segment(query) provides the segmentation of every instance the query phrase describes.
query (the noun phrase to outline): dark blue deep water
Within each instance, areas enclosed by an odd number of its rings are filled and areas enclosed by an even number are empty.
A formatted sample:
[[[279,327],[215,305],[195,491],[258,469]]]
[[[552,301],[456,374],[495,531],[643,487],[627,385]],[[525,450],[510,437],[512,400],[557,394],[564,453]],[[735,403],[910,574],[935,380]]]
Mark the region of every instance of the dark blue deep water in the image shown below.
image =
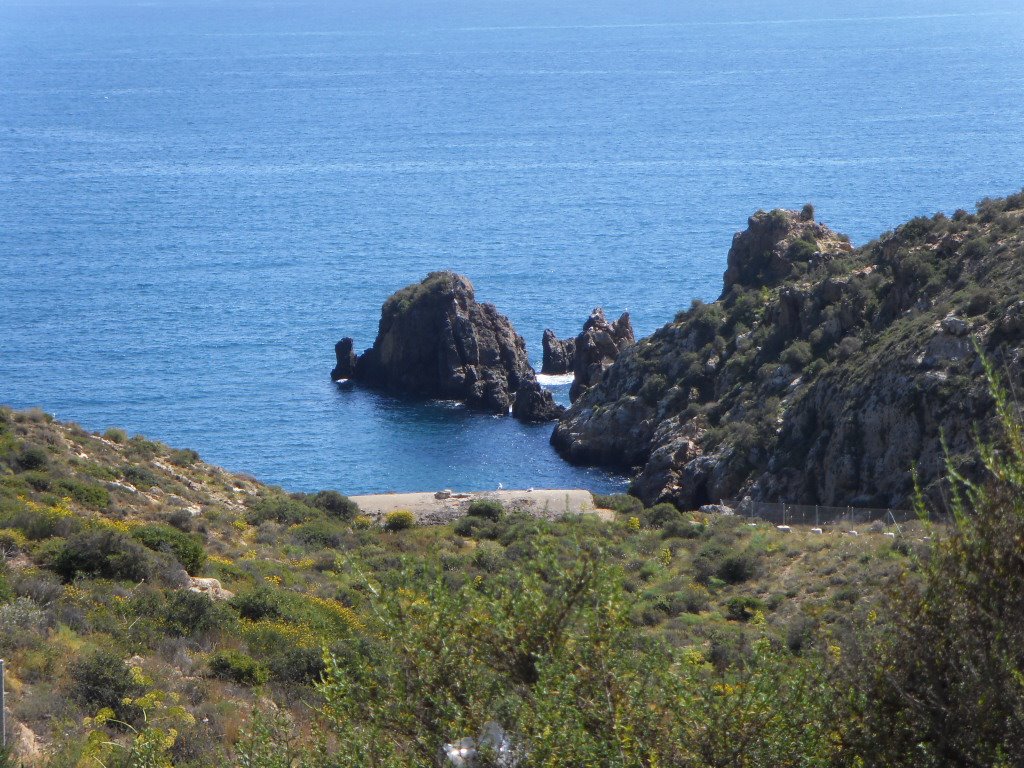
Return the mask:
[[[1024,3],[1016,0],[338,0],[332,2],[205,0],[1,0],[0,5],[0,401],[19,407],[37,405],[93,429],[116,425],[201,452],[207,459],[295,489],[334,487],[350,492],[496,487],[616,487],[617,478],[564,465],[546,445],[550,427],[530,428],[446,405],[406,403],[365,392],[340,390],[329,381],[333,343],[343,334],[369,346],[384,297],[435,268],[456,268],[513,320],[538,358],[542,329],[574,334],[593,305],[632,312],[638,332],[648,334],[695,298],[716,298],[731,236],[758,207],[816,205],[819,217],[861,243],[913,215],[953,209],[1024,186]]]

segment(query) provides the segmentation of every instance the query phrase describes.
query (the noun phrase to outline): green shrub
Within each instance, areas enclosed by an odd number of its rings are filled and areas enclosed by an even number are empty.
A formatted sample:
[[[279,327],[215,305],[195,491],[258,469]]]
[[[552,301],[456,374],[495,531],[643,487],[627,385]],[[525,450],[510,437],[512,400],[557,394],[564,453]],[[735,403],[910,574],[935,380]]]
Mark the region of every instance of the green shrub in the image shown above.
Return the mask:
[[[331,517],[346,521],[352,520],[359,512],[358,506],[347,497],[334,490],[322,490],[310,496],[306,495],[304,499],[306,503],[325,512]]]
[[[498,520],[503,514],[505,510],[502,504],[496,500],[488,499],[475,499],[470,503],[467,514],[471,516],[491,520]]]
[[[641,520],[644,525],[653,528],[660,528],[670,523],[681,520],[682,516],[681,512],[672,504],[668,503],[660,503],[644,511],[641,515]]]
[[[473,559],[474,565],[482,570],[489,572],[495,572],[499,570],[504,560],[504,548],[498,543],[491,541],[482,541],[478,545],[473,554]]]
[[[285,648],[269,657],[267,663],[271,677],[276,680],[301,684],[306,684],[318,682],[325,668],[323,660],[323,649],[319,647],[293,647]]]
[[[151,550],[172,555],[185,569],[190,574],[195,575],[200,572],[206,560],[206,555],[201,537],[196,534],[186,533],[169,525],[151,523],[132,529],[131,535]]]
[[[665,377],[660,374],[654,374],[647,377],[646,378],[638,393],[639,397],[650,406],[655,406],[668,388],[668,383]]]
[[[763,603],[756,598],[749,596],[734,596],[727,601],[726,606],[726,615],[728,619],[735,621],[746,622],[753,618],[756,612],[763,608]]]
[[[153,459],[162,452],[160,444],[146,439],[140,435],[134,435],[129,439],[125,445],[124,455],[128,459],[135,462],[146,461]]]
[[[147,489],[154,486],[160,487],[162,481],[161,477],[151,470],[143,466],[136,464],[129,464],[124,467],[123,472],[123,477],[125,481],[138,488]]]
[[[594,503],[597,508],[604,509],[610,509],[621,515],[639,516],[643,511],[643,504],[637,497],[626,494],[618,494],[608,495],[594,494]]]
[[[989,249],[987,244],[983,238],[974,238],[964,243],[962,250],[963,258],[970,260],[976,260],[985,256]]]
[[[234,596],[230,601],[230,605],[237,610],[241,618],[257,621],[264,619],[270,619],[281,618],[281,598],[275,591],[264,585],[258,585]]]
[[[200,456],[195,450],[189,449],[180,449],[176,450],[172,450],[169,457],[171,463],[180,467],[189,467],[200,461]]]
[[[723,581],[730,584],[742,583],[754,577],[758,570],[758,561],[755,554],[748,552],[742,552],[727,556],[718,567],[716,575]]]
[[[247,521],[252,525],[258,525],[263,522],[272,521],[289,525],[301,523],[320,515],[321,511],[312,507],[300,500],[281,494],[262,497],[252,504],[246,515]]]
[[[780,361],[788,366],[795,371],[803,370],[811,361],[813,356],[810,344],[806,341],[802,340],[797,340],[784,350],[780,357]]]
[[[0,559],[0,605],[9,602],[13,597],[13,593],[8,578],[7,569],[2,559]]]
[[[337,548],[343,544],[348,533],[348,529],[346,525],[337,520],[327,519],[316,519],[292,527],[289,532],[296,541],[308,547],[319,548]]]
[[[383,526],[384,530],[394,532],[408,529],[413,527],[415,523],[415,518],[412,512],[406,509],[399,509],[390,512],[385,515]]]
[[[112,442],[119,444],[124,444],[128,439],[128,435],[123,429],[117,428],[109,428],[104,432],[103,437]]]
[[[691,584],[672,596],[673,615],[682,612],[696,614],[708,610],[710,603],[710,595],[706,588],[697,584]]]
[[[21,597],[11,602],[0,605],[0,658],[17,650],[37,645],[43,641],[48,625],[47,616],[32,599]]]
[[[22,446],[15,459],[16,467],[19,471],[38,471],[45,470],[49,464],[49,453],[45,448],[35,445],[27,444]]]
[[[795,240],[786,252],[789,259],[795,262],[807,262],[811,260],[814,255],[818,250],[817,242],[812,237],[808,236],[807,237]]]
[[[24,533],[19,530],[12,528],[0,528],[0,572],[2,572],[2,566],[4,559],[12,557],[20,553],[28,550],[28,540]]]
[[[67,478],[63,478],[54,483],[51,490],[62,495],[66,495],[84,506],[98,510],[106,509],[110,502],[110,494],[104,487]]]
[[[692,539],[700,537],[704,531],[705,525],[694,525],[692,521],[681,517],[667,522],[662,529],[662,538],[667,539],[671,538]]]
[[[148,579],[153,571],[152,557],[146,548],[125,534],[109,529],[100,529],[76,534],[58,545],[55,551],[48,553],[46,565],[67,583],[80,575],[140,582]]]
[[[265,684],[269,679],[269,672],[265,667],[250,656],[240,651],[234,650],[221,650],[211,654],[208,660],[208,665],[211,673],[216,677],[232,681],[247,686],[256,686]]]
[[[216,603],[205,595],[188,590],[174,590],[167,593],[164,614],[167,629],[171,634],[181,637],[195,637],[214,630],[230,627],[229,614],[220,603]]]
[[[56,536],[66,536],[81,528],[81,522],[78,518],[64,515],[51,508],[31,508],[17,500],[8,505],[0,504],[0,527],[12,529],[21,532],[28,540],[40,540]]]
[[[69,687],[68,694],[91,711],[108,707],[119,713],[125,713],[124,699],[140,696],[143,688],[121,655],[109,648],[103,647],[94,650],[72,662],[68,669]]]

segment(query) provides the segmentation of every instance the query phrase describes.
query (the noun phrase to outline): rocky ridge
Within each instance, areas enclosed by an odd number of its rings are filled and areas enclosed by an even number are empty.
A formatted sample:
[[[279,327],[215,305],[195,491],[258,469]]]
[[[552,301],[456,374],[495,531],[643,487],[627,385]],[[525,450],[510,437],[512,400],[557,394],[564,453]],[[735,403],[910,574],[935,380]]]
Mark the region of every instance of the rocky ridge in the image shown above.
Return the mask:
[[[551,421],[562,411],[549,392],[541,388],[528,359],[525,342],[509,322],[492,304],[477,302],[472,284],[464,277],[451,272],[433,272],[421,282],[398,291],[384,302],[377,336],[372,347],[357,357],[352,339],[344,338],[336,346],[337,365],[332,372],[332,379],[353,379],[363,384],[393,392],[431,398],[459,400],[474,408],[500,414],[512,413],[518,419],[529,422]]]
[[[574,379],[570,391],[570,400],[574,401],[584,392],[600,380],[604,373],[614,362],[621,352],[633,344],[635,339],[628,312],[624,312],[617,321],[609,323],[602,308],[595,308],[592,312],[574,343],[573,371]]]
[[[992,426],[993,408],[975,343],[1015,386],[1024,383],[1024,197],[1023,193],[1001,200],[982,200],[976,213],[919,217],[857,250],[843,236],[814,221],[813,210],[758,212],[732,241],[722,296],[711,305],[698,302],[651,336],[626,349],[602,377],[574,401],[553,433],[552,444],[570,461],[636,468],[632,491],[648,502],[668,501],[689,509],[720,499],[741,497],[809,504],[906,507],[913,493],[911,466],[915,464],[927,494],[941,502],[945,460],[943,434],[952,459],[969,477],[976,469],[975,430],[986,436]]]

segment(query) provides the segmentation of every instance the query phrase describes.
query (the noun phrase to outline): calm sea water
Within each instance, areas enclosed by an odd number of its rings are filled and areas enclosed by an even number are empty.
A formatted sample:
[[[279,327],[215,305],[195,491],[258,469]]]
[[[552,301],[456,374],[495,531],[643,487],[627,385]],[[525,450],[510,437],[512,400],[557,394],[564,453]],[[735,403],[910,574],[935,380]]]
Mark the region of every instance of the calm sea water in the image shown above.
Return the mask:
[[[639,333],[649,333],[696,297],[717,297],[731,235],[755,208],[815,203],[820,218],[862,242],[913,215],[970,206],[983,195],[1003,195],[1024,186],[1024,5],[1017,0],[720,0],[666,2],[589,0],[154,1],[147,2],[3,0],[0,4],[0,403],[41,407],[93,429],[116,425],[201,452],[207,459],[298,490],[332,486],[350,492],[497,487],[619,487],[621,478],[564,465],[546,444],[551,427],[532,428],[443,404],[418,404],[336,387],[329,380],[333,343],[344,334],[370,345],[383,298],[433,269],[457,269],[514,321],[538,359],[543,328],[575,334],[592,306],[631,311]]]

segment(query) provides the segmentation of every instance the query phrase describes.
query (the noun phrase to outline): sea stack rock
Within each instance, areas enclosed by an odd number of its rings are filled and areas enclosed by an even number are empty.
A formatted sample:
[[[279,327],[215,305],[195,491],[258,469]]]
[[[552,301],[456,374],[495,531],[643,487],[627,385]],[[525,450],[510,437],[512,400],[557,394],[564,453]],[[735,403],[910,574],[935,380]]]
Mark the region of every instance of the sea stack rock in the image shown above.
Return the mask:
[[[610,323],[606,318],[602,308],[595,308],[586,322],[581,333],[576,337],[573,367],[574,380],[570,390],[570,400],[574,401],[591,386],[599,381],[604,372],[615,360],[622,351],[633,344],[635,340],[628,312],[624,313],[616,322]]]
[[[524,340],[492,304],[476,302],[473,285],[463,276],[446,271],[431,273],[421,282],[402,289],[387,299],[383,305],[377,336],[373,346],[356,359],[353,378],[364,384],[396,393],[463,401],[471,407],[499,414],[509,414],[519,392],[529,392],[513,413],[519,419],[530,422],[545,421],[557,417],[561,411],[547,391],[541,389],[528,359]],[[332,374],[343,372],[349,363],[347,339],[343,339],[336,348],[338,365]]]
[[[559,340],[553,330],[547,329],[543,332],[542,346],[543,350],[542,367],[541,373],[549,375],[559,375],[573,372],[574,364],[576,343],[575,339]]]
[[[357,362],[357,357],[354,351],[354,342],[352,338],[347,337],[342,339],[336,344],[335,349],[337,363],[335,368],[331,371],[331,377],[333,381],[347,380],[353,378],[355,374]]]

